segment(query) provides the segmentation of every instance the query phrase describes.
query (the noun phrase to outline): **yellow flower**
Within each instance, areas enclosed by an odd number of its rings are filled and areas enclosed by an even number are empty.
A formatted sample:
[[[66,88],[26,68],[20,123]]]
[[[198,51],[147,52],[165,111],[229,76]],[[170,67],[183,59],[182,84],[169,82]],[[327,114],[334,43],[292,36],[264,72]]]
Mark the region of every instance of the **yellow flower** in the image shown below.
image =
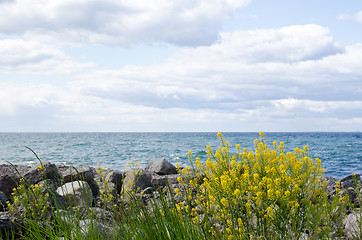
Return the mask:
[[[228,205],[228,201],[224,198],[223,197],[220,201],[226,208]]]
[[[41,164],[38,168],[39,171],[43,170],[45,167],[42,165]]]
[[[290,191],[285,191],[285,193],[284,193],[287,198],[289,198],[290,194]]]

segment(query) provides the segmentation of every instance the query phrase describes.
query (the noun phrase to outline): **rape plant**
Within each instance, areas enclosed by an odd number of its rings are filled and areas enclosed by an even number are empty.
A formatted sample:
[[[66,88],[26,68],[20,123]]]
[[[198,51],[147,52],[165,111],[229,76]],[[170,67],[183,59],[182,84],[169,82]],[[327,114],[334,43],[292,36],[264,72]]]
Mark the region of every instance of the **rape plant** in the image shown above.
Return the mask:
[[[28,219],[44,219],[47,215],[50,204],[49,199],[49,193],[44,193],[44,187],[40,184],[36,184],[29,187],[26,185],[23,178],[21,178],[20,183],[17,188],[15,188],[12,194],[13,199],[12,203],[8,201],[7,204],[10,212],[16,216],[20,217],[24,217]]]
[[[109,209],[113,210],[116,206],[115,205],[115,195],[114,191],[111,186],[112,182],[111,184],[106,178],[108,174],[113,174],[110,170],[105,168],[101,166],[99,166],[99,167],[95,169],[97,173],[100,177],[95,179],[97,183],[100,188],[100,199],[101,203]]]
[[[236,154],[231,153],[229,142],[225,141],[220,132],[218,136],[222,146],[215,151],[207,145],[207,160],[203,164],[198,157],[193,161],[192,152],[189,152],[189,159],[195,172],[188,168],[181,170],[183,178],[179,179],[185,190],[184,197],[188,205],[178,205],[179,211],[190,212],[194,217],[195,222],[200,222],[206,231],[211,232],[216,238],[220,237],[220,232],[227,239],[299,239],[308,235],[313,239],[327,239],[333,236],[331,226],[338,217],[337,205],[343,210],[343,204],[347,199],[337,194],[330,204],[328,196],[324,189],[326,182],[320,181],[324,171],[321,167],[321,162],[317,157],[314,161],[308,157],[308,149],[305,145],[303,149],[297,148],[292,152],[285,152],[283,143],[274,142],[271,150],[268,146],[263,133],[261,131],[260,138],[255,140],[255,152],[246,149],[241,149],[241,145],[236,145]],[[181,190],[176,190],[179,194]]]

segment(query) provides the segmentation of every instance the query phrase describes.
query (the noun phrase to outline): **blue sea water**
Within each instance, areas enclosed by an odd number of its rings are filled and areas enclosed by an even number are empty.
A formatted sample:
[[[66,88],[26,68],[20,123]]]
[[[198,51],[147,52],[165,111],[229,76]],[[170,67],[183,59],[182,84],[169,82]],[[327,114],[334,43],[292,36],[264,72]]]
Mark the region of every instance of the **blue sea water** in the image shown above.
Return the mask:
[[[0,133],[0,164],[9,162],[20,165],[25,164],[33,165],[38,162],[33,153],[24,146],[29,147],[35,151],[42,161],[49,161],[56,164],[73,165],[77,166],[86,165],[97,167],[98,165],[114,169],[124,170],[127,166],[127,162],[132,158],[144,167],[151,160],[155,158],[165,158],[173,163],[188,164],[187,152],[192,149],[194,156],[206,161],[206,146],[210,145],[215,150],[219,145],[217,134],[209,132],[195,133]],[[351,173],[357,173],[362,174],[362,132],[337,133],[327,132],[279,133],[265,133],[267,142],[271,145],[273,141],[284,142],[287,151],[291,151],[297,147],[301,148],[306,144],[309,148],[309,156],[313,159],[317,157],[321,159],[326,175],[341,178]],[[254,139],[259,137],[259,133],[234,133],[223,133],[224,137],[233,147],[238,143],[243,148],[254,151]]]

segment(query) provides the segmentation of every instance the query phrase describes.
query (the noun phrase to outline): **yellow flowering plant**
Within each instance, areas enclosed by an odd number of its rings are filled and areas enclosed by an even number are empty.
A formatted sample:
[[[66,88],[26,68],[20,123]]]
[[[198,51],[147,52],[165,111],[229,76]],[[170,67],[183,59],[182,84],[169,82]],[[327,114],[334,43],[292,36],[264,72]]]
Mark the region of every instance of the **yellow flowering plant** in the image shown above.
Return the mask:
[[[207,145],[207,159],[203,164],[198,157],[193,161],[192,152],[188,152],[192,169],[185,168],[180,171],[183,177],[180,182],[184,187],[186,193],[184,197],[188,204],[181,209],[182,205],[178,206],[178,210],[191,212],[197,220],[202,212],[204,218],[199,221],[207,231],[217,234],[221,232],[226,239],[250,239],[254,238],[271,239],[297,239],[308,236],[314,239],[327,239],[331,237],[331,226],[336,217],[335,209],[342,206],[346,200],[337,195],[332,201],[328,201],[328,195],[324,189],[322,178],[324,171],[321,166],[321,161],[317,158],[313,161],[308,155],[308,147],[295,148],[293,152],[285,152],[283,143],[273,142],[273,147],[269,148],[262,132],[259,139],[255,139],[255,152],[246,149],[242,149],[240,145],[236,145],[236,153],[232,154],[229,142],[225,141],[221,133],[217,133],[222,146],[215,151]]]
[[[112,183],[110,182],[106,179],[107,175],[111,172],[110,170],[103,167],[98,164],[100,166],[99,167],[95,169],[97,174],[98,174],[99,178],[95,178],[95,180],[100,188],[100,194],[99,198],[102,205],[106,207],[107,209],[114,210],[116,206],[115,205],[115,201],[116,201],[115,197],[116,195],[114,187],[112,187]]]
[[[44,219],[48,217],[49,211],[50,203],[49,199],[50,197],[48,192],[44,193],[44,188],[42,184],[38,184],[32,185],[28,187],[23,178],[22,178],[19,185],[14,189],[11,195],[12,197],[12,201],[8,201],[7,204],[9,211],[14,215],[23,219],[28,219],[26,220],[35,219]]]

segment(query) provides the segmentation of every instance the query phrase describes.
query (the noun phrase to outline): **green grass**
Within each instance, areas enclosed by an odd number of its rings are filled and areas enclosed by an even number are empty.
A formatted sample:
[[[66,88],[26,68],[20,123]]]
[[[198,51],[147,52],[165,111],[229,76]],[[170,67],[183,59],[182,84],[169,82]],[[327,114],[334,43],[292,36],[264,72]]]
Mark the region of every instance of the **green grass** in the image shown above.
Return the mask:
[[[337,188],[337,193],[332,199],[328,199],[320,178],[323,174],[318,161],[314,162],[309,159],[307,149],[297,149],[292,153],[283,153],[283,143],[279,146],[275,145],[275,151],[269,149],[263,136],[256,143],[255,152],[243,151],[237,146],[238,155],[231,154],[229,144],[219,135],[222,146],[215,152],[208,146],[208,158],[204,164],[197,158],[194,163],[190,153],[190,161],[194,168],[183,168],[180,189],[173,189],[170,185],[156,190],[148,198],[149,203],[145,205],[141,195],[134,192],[127,192],[127,196],[115,196],[105,179],[107,172],[103,167],[97,170],[101,178],[96,181],[102,188],[98,212],[93,208],[81,206],[63,209],[63,205],[56,203],[52,190],[46,185],[30,185],[23,179],[7,204],[11,213],[22,220],[17,233],[8,233],[7,239],[59,239],[128,239],[132,240],[157,239],[266,239],[305,239],[307,235],[312,239],[347,239],[342,228],[342,222],[348,211],[355,211],[361,220],[362,212],[353,205],[342,191]],[[358,221],[360,227],[352,234],[351,239],[362,239],[361,221]],[[88,219],[86,223],[89,230],[85,232],[79,225],[84,223],[84,219]],[[362,199],[359,187],[357,189],[359,203]]]

